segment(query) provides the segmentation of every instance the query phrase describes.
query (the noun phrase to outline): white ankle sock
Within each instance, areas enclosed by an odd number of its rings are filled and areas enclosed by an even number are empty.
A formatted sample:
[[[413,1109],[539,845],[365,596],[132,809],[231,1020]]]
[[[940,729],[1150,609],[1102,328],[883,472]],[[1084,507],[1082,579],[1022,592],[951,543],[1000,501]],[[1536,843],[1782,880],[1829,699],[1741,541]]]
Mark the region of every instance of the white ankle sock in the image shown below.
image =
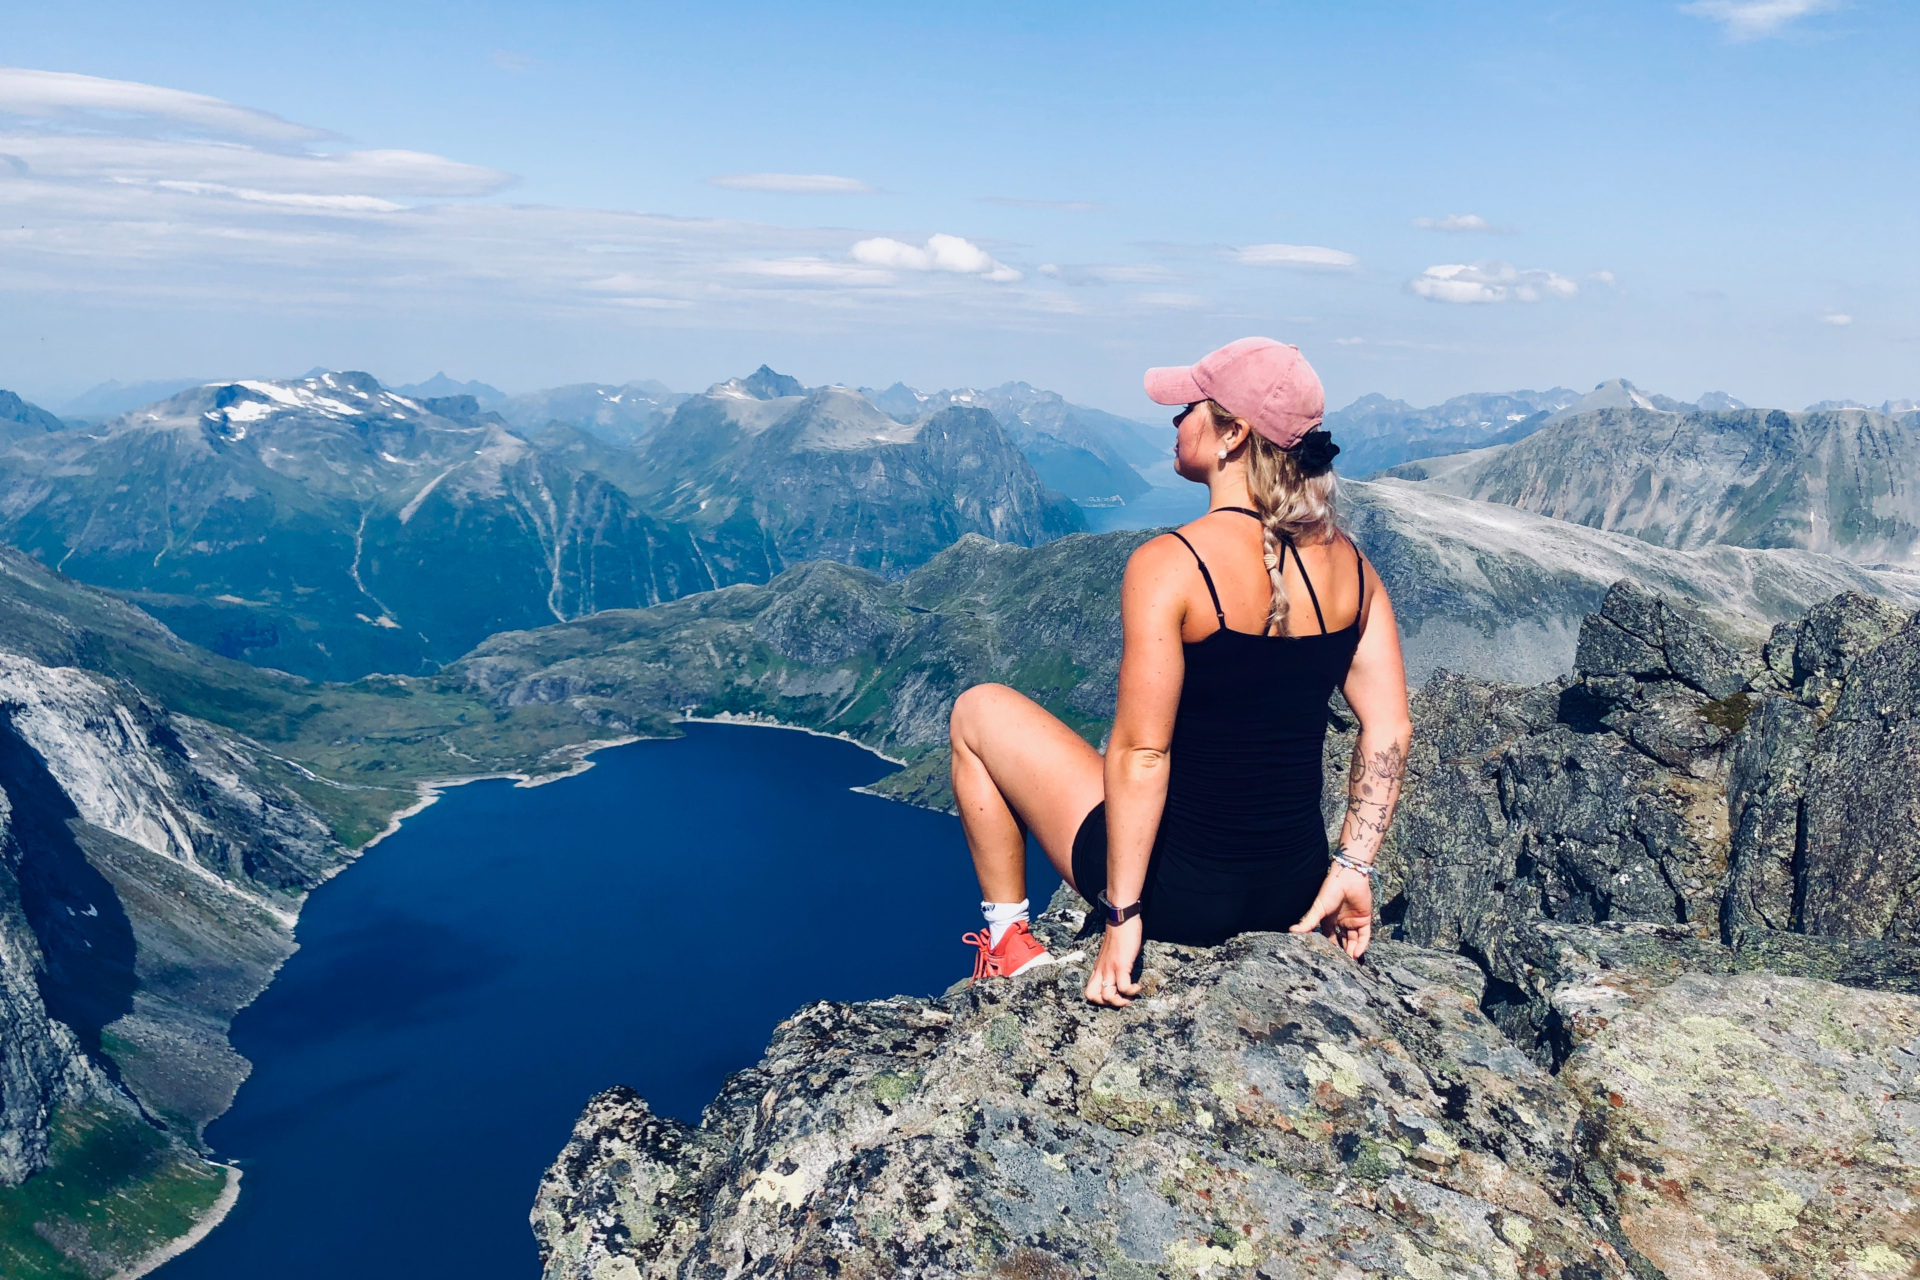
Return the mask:
[[[1027,922],[1029,918],[1029,901],[1024,898],[1016,903],[993,903],[982,901],[981,908],[990,932],[990,946],[998,946],[1006,931],[1015,923]]]

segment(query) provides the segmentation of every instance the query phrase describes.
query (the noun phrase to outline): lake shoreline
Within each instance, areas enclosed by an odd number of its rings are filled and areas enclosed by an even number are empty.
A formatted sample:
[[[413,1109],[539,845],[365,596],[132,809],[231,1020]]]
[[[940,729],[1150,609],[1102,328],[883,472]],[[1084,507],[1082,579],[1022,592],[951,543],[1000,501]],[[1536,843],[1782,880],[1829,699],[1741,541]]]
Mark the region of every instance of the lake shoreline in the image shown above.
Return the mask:
[[[320,884],[326,884],[361,861],[372,848],[400,832],[405,822],[434,806],[450,790],[474,783],[497,780],[513,782],[515,789],[530,789],[581,776],[597,766],[593,758],[599,752],[644,741],[675,741],[673,737],[635,734],[578,744],[556,753],[557,758],[573,757],[565,769],[535,775],[524,771],[505,771],[449,776],[418,782],[415,802],[393,814],[384,829],[351,853],[351,857],[329,870]],[[206,1239],[225,1220],[239,1199],[241,1178],[238,1166],[222,1165],[229,1170],[228,1180],[214,1206],[186,1234],[167,1242],[114,1276],[110,1280],[137,1280],[182,1255]],[[907,763],[873,748],[843,732],[831,733],[750,713],[722,713],[716,716],[681,716],[673,723],[788,730],[855,746],[898,770]],[[293,913],[290,931],[296,935],[310,889]],[[278,968],[271,979],[237,1015],[265,995],[280,977]],[[857,787],[856,792],[875,794],[866,787]]]

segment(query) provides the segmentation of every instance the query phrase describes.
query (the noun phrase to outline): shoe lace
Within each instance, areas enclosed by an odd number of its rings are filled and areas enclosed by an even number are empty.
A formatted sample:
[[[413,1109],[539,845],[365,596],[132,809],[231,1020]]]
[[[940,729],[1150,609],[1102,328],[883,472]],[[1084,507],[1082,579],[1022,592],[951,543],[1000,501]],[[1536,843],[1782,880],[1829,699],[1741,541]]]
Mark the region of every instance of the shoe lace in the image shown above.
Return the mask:
[[[978,932],[970,932],[963,935],[962,942],[967,945],[976,946],[978,950],[973,977],[977,981],[985,977],[999,976],[999,958],[993,954],[990,930],[982,930]]]

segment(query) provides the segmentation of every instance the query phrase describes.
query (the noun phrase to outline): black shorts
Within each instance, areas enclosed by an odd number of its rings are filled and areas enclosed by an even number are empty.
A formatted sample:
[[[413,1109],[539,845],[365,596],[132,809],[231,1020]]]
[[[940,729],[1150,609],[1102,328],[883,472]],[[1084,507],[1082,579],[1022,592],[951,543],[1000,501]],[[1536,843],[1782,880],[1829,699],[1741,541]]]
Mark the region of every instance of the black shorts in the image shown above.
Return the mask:
[[[1324,836],[1315,834],[1299,852],[1258,858],[1209,858],[1155,845],[1142,896],[1145,938],[1187,945],[1213,946],[1243,932],[1287,930],[1307,913],[1324,879],[1328,862]],[[1071,863],[1075,888],[1091,906],[1105,887],[1107,874],[1107,834],[1104,803],[1100,803],[1084,819],[1074,838]]]

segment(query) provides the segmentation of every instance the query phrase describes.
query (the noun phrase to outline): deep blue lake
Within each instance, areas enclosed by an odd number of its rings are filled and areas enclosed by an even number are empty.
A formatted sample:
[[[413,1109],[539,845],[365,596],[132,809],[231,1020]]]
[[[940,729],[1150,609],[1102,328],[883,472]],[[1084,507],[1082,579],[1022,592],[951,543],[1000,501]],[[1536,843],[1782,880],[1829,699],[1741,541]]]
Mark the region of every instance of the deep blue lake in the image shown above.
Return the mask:
[[[298,927],[299,951],[233,1029],[233,1043],[255,1066],[233,1109],[208,1130],[212,1146],[244,1167],[243,1194],[231,1215],[206,1241],[156,1273],[166,1280],[424,1280],[534,1280],[539,1264],[526,1221],[539,1180],[590,1095],[617,1082],[634,1085],[658,1112],[693,1121],[729,1073],[757,1062],[773,1026],[808,1001],[937,993],[972,971],[960,934],[979,925],[978,891],[956,819],[853,792],[892,768],[854,745],[784,730],[691,724],[683,740],[641,742],[601,752],[585,774],[534,789],[494,780],[455,788],[311,896]],[[1042,858],[1030,855],[1030,897],[1043,904],[1059,881]]]

